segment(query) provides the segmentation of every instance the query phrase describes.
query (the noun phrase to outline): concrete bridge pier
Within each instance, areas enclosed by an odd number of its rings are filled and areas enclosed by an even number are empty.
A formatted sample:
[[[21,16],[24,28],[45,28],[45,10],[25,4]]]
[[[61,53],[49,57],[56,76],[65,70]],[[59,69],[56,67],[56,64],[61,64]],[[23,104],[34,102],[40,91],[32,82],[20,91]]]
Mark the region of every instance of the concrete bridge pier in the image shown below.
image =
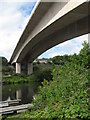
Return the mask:
[[[33,63],[28,63],[27,67],[28,69],[27,68],[28,75],[31,75],[33,72]]]
[[[26,69],[26,68],[25,67],[24,69],[24,71],[23,70],[23,66],[24,68],[25,66],[24,65],[23,63],[21,67],[21,63],[16,63],[16,72],[17,74],[21,74],[21,72],[23,72],[25,73],[25,74],[31,75],[33,72],[33,63],[29,63],[27,64],[27,70]],[[26,72],[27,71],[27,72],[26,74]]]
[[[16,73],[21,74],[21,63],[16,63]]]
[[[21,90],[20,89],[16,91],[16,99],[21,99]]]

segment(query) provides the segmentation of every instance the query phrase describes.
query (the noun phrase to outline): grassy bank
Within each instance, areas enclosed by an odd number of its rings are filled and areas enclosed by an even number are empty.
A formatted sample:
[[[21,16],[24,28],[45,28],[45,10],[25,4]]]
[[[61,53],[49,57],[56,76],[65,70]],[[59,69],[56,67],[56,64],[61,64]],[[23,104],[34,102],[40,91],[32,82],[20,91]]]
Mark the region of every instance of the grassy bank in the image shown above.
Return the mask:
[[[35,65],[34,66],[34,71],[32,75],[23,75],[17,74],[9,76],[7,75],[8,76],[3,76],[3,83],[8,84],[14,84],[27,83],[31,81],[37,81],[41,82],[45,79],[50,80],[52,79],[51,69],[51,65],[49,64],[37,64]]]
[[[25,83],[29,82],[31,80],[30,76],[26,76],[14,75],[10,75],[12,76],[7,76],[3,77],[3,83],[6,84],[12,84]]]

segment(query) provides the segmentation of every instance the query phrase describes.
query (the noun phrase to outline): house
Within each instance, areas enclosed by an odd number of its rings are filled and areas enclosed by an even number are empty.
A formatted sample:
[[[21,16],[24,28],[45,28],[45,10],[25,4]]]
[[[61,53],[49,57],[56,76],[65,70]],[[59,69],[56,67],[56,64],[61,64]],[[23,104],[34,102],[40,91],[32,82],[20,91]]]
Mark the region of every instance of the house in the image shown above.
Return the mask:
[[[40,63],[40,64],[44,63],[45,64],[49,62],[51,63],[52,61],[50,59],[46,58],[41,58],[43,59],[37,59],[33,61],[36,63]]]

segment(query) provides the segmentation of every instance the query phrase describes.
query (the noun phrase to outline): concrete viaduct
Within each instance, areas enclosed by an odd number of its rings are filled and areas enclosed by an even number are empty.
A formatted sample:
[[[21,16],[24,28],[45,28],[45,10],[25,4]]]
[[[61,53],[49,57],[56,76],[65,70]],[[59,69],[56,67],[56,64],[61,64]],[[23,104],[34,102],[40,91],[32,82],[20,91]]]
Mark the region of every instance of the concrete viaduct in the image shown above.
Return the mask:
[[[47,50],[58,44],[76,37],[80,36],[84,34],[88,34],[90,31],[89,32],[89,27],[88,20],[90,15],[89,12],[89,2],[86,1],[88,0],[68,0],[68,2],[42,2],[39,0],[36,4],[31,14],[30,19],[24,31],[21,36],[19,41],[11,57],[10,62],[11,64],[16,63],[16,73],[21,73],[23,66],[27,66],[25,68],[28,75],[33,73],[33,67],[32,62],[40,55]]]

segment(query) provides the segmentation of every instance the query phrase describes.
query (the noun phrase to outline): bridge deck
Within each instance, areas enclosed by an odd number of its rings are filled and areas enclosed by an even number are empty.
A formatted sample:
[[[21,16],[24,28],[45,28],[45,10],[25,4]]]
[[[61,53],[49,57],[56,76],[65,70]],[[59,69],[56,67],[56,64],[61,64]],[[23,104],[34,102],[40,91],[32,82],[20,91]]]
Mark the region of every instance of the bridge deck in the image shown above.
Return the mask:
[[[10,107],[0,108],[0,115],[4,114],[13,113],[11,112],[16,112],[27,109],[28,107],[31,108],[34,106],[31,104],[25,104],[23,105],[12,106]]]

